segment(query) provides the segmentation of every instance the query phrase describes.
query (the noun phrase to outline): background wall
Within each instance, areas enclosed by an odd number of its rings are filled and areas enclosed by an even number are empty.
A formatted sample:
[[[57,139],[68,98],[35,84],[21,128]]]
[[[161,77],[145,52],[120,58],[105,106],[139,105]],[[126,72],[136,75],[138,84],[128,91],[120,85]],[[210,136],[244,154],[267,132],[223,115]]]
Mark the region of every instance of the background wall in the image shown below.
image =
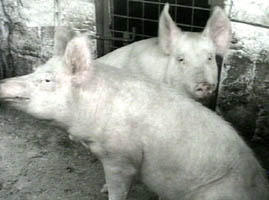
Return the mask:
[[[29,73],[33,67],[45,62],[48,58],[52,56],[54,31],[55,26],[60,25],[71,25],[77,28],[85,30],[90,34],[94,34],[96,30],[95,21],[95,9],[94,0],[78,0],[74,1],[66,0],[0,0],[0,58],[0,78],[24,74]],[[93,48],[95,51],[96,45],[94,41]]]
[[[230,53],[221,74],[221,85],[218,100],[218,111],[239,130],[241,134],[251,141],[263,142],[268,144],[269,140],[269,1],[259,0],[228,0],[226,3],[226,9],[232,20],[233,39]]]

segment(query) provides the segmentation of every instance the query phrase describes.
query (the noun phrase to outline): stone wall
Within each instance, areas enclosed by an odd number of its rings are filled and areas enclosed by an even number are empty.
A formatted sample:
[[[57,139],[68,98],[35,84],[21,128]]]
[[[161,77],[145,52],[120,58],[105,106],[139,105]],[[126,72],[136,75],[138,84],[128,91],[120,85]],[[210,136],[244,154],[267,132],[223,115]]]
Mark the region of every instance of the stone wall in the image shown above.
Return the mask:
[[[218,98],[218,111],[239,130],[242,135],[251,140],[264,142],[269,141],[269,1],[259,0],[228,0],[226,3],[226,8],[232,20],[233,38],[231,51],[222,70],[221,77],[221,85]]]
[[[34,67],[46,61],[48,58],[52,56],[53,49],[54,27],[60,25],[70,25],[77,29],[81,29],[88,32],[92,35],[96,32],[95,19],[95,9],[94,0],[78,0],[74,1],[64,0],[0,0],[0,66],[0,78],[25,74],[31,72]],[[96,51],[96,42],[93,40],[93,50]]]

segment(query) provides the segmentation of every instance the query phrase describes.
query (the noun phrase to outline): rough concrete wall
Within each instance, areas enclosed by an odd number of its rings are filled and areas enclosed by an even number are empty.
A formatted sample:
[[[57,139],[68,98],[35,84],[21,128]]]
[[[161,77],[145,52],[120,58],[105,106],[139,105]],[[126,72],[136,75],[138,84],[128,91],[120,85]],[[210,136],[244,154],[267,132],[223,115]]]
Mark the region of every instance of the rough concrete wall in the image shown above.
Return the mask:
[[[53,39],[55,26],[62,25],[70,25],[77,29],[82,29],[89,32],[89,34],[93,34],[96,32],[95,21],[95,9],[94,0],[78,0],[74,1],[64,0],[1,0],[0,23],[0,66],[0,78],[25,74],[31,72],[34,66],[42,63],[52,56],[54,40]],[[96,49],[95,41],[93,41],[93,49]]]
[[[233,34],[232,49],[226,61],[227,64],[223,67],[221,77],[221,85],[218,100],[218,111],[240,131],[242,135],[248,138],[265,142],[269,142],[269,29],[265,27],[269,25],[269,1],[259,0],[227,0],[226,5],[227,11],[230,12],[231,19],[237,21],[232,23]],[[237,22],[242,21],[247,23]]]

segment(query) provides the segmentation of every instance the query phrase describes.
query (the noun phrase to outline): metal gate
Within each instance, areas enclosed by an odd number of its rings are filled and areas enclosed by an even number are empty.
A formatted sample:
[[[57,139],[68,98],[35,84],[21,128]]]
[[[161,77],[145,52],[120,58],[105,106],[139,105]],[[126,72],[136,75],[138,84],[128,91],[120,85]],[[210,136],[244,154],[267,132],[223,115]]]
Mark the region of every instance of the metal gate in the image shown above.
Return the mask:
[[[97,25],[98,39],[99,37],[98,46],[98,55],[101,56],[113,50],[128,44],[132,42],[151,37],[156,37],[158,30],[158,20],[161,12],[166,2],[170,3],[170,15],[180,28],[186,31],[201,31],[205,25],[210,14],[211,6],[210,0],[96,0]],[[214,2],[219,2],[215,0]]]

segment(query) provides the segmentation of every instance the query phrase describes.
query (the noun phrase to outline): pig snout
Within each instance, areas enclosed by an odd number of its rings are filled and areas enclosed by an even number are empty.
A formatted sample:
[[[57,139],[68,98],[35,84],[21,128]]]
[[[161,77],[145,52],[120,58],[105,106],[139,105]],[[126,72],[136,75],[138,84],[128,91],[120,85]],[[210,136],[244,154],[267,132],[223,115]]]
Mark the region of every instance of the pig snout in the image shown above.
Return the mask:
[[[0,99],[6,101],[13,99],[28,99],[28,97],[25,93],[25,85],[22,81],[18,81],[14,79],[16,78],[10,78],[8,79],[0,80]]]
[[[211,97],[214,93],[216,89],[216,85],[215,84],[211,84],[206,82],[202,82],[197,85],[195,89],[195,93],[199,100],[200,99],[207,98]]]

